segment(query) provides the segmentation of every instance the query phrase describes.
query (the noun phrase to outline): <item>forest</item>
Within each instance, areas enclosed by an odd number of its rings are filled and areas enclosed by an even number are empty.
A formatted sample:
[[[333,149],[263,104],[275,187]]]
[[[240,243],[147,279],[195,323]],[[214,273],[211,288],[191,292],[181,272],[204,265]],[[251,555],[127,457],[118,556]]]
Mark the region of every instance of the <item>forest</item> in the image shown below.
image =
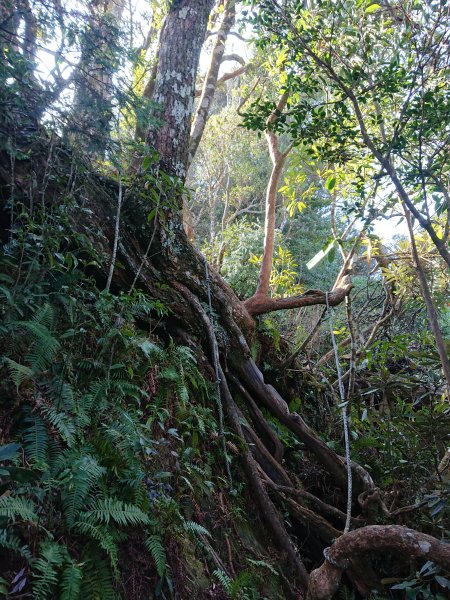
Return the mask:
[[[434,0],[0,0],[0,598],[46,600],[360,600],[446,600],[450,590],[450,1]]]

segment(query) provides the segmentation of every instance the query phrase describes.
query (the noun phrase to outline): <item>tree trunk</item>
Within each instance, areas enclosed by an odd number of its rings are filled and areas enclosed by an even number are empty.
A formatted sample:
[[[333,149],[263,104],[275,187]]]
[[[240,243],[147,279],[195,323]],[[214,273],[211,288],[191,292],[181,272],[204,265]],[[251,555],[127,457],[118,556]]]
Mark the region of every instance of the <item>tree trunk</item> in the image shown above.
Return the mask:
[[[227,0],[223,18],[212,53],[209,68],[205,80],[195,116],[191,132],[188,168],[192,162],[197,151],[212,105],[218,80],[218,75],[225,49],[225,44],[229,33],[235,22],[235,0]]]
[[[205,37],[209,16],[215,0],[181,0],[172,2],[161,37],[159,55],[152,100],[162,108],[156,116],[161,122],[160,126],[150,126],[146,138],[147,143],[159,153],[161,167],[168,172],[176,175],[184,180],[187,171],[190,137],[190,129],[195,93],[195,83],[200,53]]]
[[[118,30],[125,6],[125,0],[109,0],[105,2],[96,0],[89,5],[90,14],[84,36],[81,59],[76,69],[74,78],[75,88],[73,107],[68,126],[66,129],[70,136],[75,136],[77,145],[81,139],[83,144],[90,148],[94,147],[97,153],[103,154],[105,150],[105,145],[109,139],[109,133],[113,116],[113,107],[114,91],[113,76],[116,69],[114,56],[119,50]]]
[[[415,269],[418,277],[423,299],[425,303],[427,311],[429,323],[434,336],[444,375],[447,383],[447,396],[450,402],[450,363],[438,320],[438,316],[425,273],[421,264],[419,255],[416,244],[411,218],[411,213],[403,202],[403,208],[408,228],[411,246],[411,253]]]
[[[285,152],[281,152],[279,146],[279,140],[276,133],[270,129],[271,125],[286,106],[288,99],[288,93],[284,92],[280,98],[276,106],[276,108],[267,120],[267,125],[266,136],[270,157],[273,165],[266,193],[264,241],[262,262],[257,287],[254,296],[247,301],[247,308],[253,310],[253,298],[257,304],[259,300],[267,297],[269,292],[270,279],[273,263],[276,215],[276,205],[277,195],[280,179],[290,147]]]

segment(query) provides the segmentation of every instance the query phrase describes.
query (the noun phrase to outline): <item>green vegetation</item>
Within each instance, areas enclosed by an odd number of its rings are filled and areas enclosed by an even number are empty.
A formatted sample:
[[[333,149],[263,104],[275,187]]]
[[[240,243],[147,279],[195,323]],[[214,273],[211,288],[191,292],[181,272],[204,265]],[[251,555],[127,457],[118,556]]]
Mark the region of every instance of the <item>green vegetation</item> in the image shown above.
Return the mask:
[[[394,5],[363,0],[162,1],[149,0],[143,13],[122,1],[80,3],[19,0],[0,6],[0,597],[45,600],[187,600],[191,599],[247,600],[359,598],[444,599],[450,591],[450,462],[449,161],[448,48],[450,9],[447,2],[406,0]],[[191,129],[201,133],[198,150],[189,137]]]

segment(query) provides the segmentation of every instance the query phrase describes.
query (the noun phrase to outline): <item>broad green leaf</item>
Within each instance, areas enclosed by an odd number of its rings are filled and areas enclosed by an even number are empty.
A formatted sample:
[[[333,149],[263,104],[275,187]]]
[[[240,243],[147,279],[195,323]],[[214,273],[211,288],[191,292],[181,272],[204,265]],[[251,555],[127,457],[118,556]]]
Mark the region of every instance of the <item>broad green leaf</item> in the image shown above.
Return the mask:
[[[334,188],[336,184],[336,176],[334,175],[330,175],[332,176],[328,177],[325,183],[325,188],[329,191],[331,192]]]
[[[0,461],[2,461],[11,460],[17,456],[18,452],[21,447],[21,445],[17,443],[12,443],[1,446],[0,447]]]
[[[326,248],[321,250],[308,262],[306,266],[307,266],[308,270],[310,270],[323,260],[323,259],[334,247],[335,241],[334,243],[334,239]]]

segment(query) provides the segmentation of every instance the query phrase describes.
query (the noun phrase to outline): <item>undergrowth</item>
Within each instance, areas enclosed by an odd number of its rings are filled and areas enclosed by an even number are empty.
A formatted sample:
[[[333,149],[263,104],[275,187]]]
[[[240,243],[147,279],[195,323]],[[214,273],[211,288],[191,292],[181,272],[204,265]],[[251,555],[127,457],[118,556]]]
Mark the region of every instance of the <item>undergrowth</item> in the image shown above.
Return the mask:
[[[172,597],[182,583],[172,566],[169,548],[188,548],[181,560],[190,561],[192,589],[220,585],[220,578],[204,579],[204,562],[212,559],[207,507],[213,506],[226,483],[221,474],[223,459],[217,451],[218,425],[209,401],[212,391],[200,372],[191,349],[157,337],[152,325],[169,312],[167,307],[140,292],[113,294],[102,290],[87,272],[101,261],[84,237],[71,231],[69,213],[79,208],[73,204],[56,206],[50,215],[35,210],[32,219],[24,206],[0,256],[1,323],[0,327],[1,383],[0,418],[0,595],[36,598],[87,599]],[[248,593],[251,564],[242,584],[234,581],[226,595],[243,599],[259,597],[254,580]]]

